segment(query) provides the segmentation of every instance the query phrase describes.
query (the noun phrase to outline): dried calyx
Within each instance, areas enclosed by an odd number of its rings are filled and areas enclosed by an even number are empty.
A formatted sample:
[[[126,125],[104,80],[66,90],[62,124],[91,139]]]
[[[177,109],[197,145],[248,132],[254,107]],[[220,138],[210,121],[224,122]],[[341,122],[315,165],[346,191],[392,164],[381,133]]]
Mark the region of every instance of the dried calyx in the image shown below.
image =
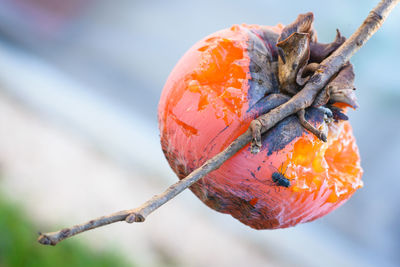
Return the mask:
[[[325,44],[317,42],[317,35],[312,26],[313,20],[313,13],[300,14],[297,19],[283,29],[276,45],[278,49],[278,76],[281,94],[294,95],[301,90],[311,77],[319,68],[319,64],[326,58],[334,52],[338,47],[344,43],[345,39],[338,30],[335,40],[331,43]],[[331,80],[320,92],[315,99],[312,106],[317,107],[327,108],[327,116],[332,118],[336,121],[341,120],[345,120],[348,118],[339,107],[348,106],[354,108],[358,107],[353,84],[354,80],[354,74],[352,65],[349,61]],[[326,141],[326,137],[310,126],[304,119],[304,111],[298,113],[301,124],[310,131],[317,135],[321,140]]]
[[[321,63],[343,44],[346,40],[337,29],[336,37],[333,42],[325,44],[317,42],[317,35],[312,26],[314,15],[310,12],[305,14],[300,14],[296,20],[282,29],[278,35],[266,29],[252,29],[249,33],[250,37],[249,50],[251,57],[250,68],[252,79],[250,83],[250,99],[251,109],[256,112],[255,117],[265,113],[287,101],[303,89],[312,76],[316,73],[322,73],[324,68]],[[330,80],[319,92],[313,101],[311,107],[297,111],[297,120],[287,117],[278,123],[275,128],[286,128],[285,132],[274,138],[278,143],[277,147],[282,147],[301,134],[306,130],[325,142],[328,140],[328,126],[333,121],[348,120],[344,107],[358,108],[353,84],[354,80],[354,74],[352,64],[348,61]],[[251,151],[254,155],[261,150],[263,141],[270,136],[279,133],[270,131],[261,136],[262,123],[256,120],[250,126],[253,137],[251,144]],[[274,43],[273,48],[265,44]]]

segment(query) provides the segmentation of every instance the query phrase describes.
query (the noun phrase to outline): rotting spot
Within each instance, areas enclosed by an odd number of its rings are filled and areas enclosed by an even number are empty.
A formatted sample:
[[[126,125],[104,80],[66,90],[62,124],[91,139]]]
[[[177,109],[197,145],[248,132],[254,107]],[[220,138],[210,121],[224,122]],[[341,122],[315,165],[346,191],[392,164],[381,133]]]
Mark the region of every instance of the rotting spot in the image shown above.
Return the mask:
[[[247,101],[245,96],[242,91],[244,86],[246,86],[248,68],[246,62],[249,59],[245,57],[243,48],[241,43],[227,38],[215,38],[211,37],[205,41],[209,44],[199,48],[203,56],[198,68],[186,77],[187,87],[191,92],[200,94],[200,100],[198,104],[198,111],[205,109],[209,105],[213,106],[215,110],[215,114],[217,118],[222,118],[225,122],[227,126],[235,119],[231,116],[241,117],[242,107]],[[209,101],[210,96],[213,96],[213,99],[219,99],[222,101]]]

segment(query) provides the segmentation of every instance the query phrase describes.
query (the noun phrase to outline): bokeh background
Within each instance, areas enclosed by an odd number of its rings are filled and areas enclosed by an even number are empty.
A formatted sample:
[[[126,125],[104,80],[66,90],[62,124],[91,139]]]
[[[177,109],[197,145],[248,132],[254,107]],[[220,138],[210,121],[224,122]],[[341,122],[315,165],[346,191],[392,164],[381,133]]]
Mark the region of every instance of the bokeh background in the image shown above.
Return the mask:
[[[185,192],[150,216],[145,224],[129,225],[121,223],[84,234],[54,247],[42,247],[35,243],[37,230],[50,231],[108,213],[138,205],[177,180],[164,159],[160,148],[157,124],[157,104],[163,85],[174,65],[190,46],[210,33],[239,23],[272,25],[292,22],[300,12],[314,11],[315,27],[321,42],[333,41],[337,27],[347,37],[354,31],[379,0],[293,1],[285,0],[227,1],[181,1],[31,0],[0,0],[0,266],[158,266],[400,266],[400,253],[399,166],[400,150],[400,76],[398,64],[400,60],[400,6],[395,9],[379,32],[353,57],[360,109],[349,114],[362,156],[364,188],[360,190],[343,206],[325,217],[314,222],[283,230],[255,231],[224,215],[209,209],[189,192]]]

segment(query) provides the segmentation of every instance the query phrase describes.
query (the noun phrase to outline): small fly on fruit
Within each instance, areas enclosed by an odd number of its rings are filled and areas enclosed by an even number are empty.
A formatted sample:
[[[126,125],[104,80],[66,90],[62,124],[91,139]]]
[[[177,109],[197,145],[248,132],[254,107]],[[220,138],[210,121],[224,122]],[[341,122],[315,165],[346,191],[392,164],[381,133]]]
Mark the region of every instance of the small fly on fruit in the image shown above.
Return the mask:
[[[285,171],[285,172],[282,173],[283,167],[283,163],[282,163],[280,172],[274,166],[270,165],[270,168],[273,169],[274,172],[272,174],[272,180],[276,185],[288,188],[289,186],[290,188],[290,179],[285,176],[287,169],[287,165]]]
[[[283,173],[283,162],[280,168],[282,170],[278,170],[275,166],[271,165],[268,165],[267,167],[272,175],[270,176],[272,180],[268,178],[262,179],[258,178],[254,172],[249,171],[253,178],[262,183],[275,187],[275,192],[280,191],[281,187],[288,188],[292,185],[291,184],[290,180],[294,180],[289,178],[288,179],[285,175],[287,170],[288,165]]]

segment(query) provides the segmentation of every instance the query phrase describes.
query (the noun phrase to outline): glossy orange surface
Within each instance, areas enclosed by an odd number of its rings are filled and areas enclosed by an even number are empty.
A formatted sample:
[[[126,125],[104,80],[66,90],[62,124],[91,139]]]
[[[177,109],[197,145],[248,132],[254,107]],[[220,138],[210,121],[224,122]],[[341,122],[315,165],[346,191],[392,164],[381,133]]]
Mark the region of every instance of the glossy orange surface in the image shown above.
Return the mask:
[[[280,150],[269,155],[264,148],[258,155],[251,154],[248,145],[216,170],[190,188],[206,204],[217,211],[228,213],[253,228],[264,229],[282,228],[313,220],[326,214],[342,204],[362,185],[361,178],[362,173],[358,151],[349,122],[331,123],[329,127],[328,143],[323,143],[311,134],[305,133]],[[170,165],[181,179],[207,160],[221,151],[248,128],[252,118],[249,112],[248,96],[250,73],[249,69],[250,57],[247,51],[248,39],[246,29],[259,26],[233,26],[232,28],[220,31],[198,42],[183,56],[170,75],[163,90],[159,106],[159,123],[162,147]],[[272,173],[278,169],[286,170],[285,176],[290,179],[291,185],[288,189],[277,186],[271,179]],[[282,26],[270,28],[278,33]]]

